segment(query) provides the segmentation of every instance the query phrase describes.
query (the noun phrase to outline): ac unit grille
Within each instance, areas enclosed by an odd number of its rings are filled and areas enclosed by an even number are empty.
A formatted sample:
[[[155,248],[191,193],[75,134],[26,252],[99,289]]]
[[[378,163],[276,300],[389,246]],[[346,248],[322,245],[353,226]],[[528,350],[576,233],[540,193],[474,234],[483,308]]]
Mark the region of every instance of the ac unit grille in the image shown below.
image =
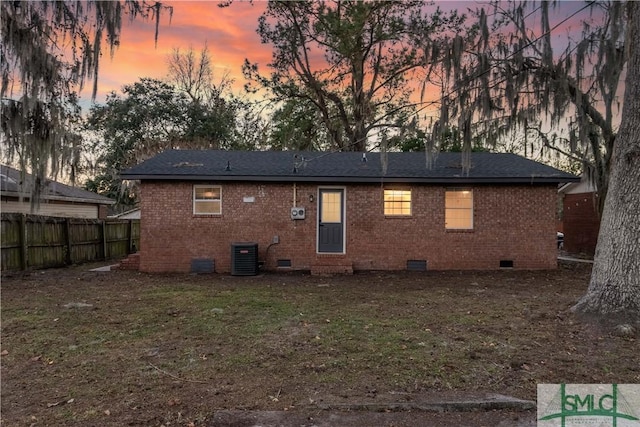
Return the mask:
[[[232,268],[231,275],[257,275],[259,270],[258,263],[258,243],[231,243],[231,260]]]

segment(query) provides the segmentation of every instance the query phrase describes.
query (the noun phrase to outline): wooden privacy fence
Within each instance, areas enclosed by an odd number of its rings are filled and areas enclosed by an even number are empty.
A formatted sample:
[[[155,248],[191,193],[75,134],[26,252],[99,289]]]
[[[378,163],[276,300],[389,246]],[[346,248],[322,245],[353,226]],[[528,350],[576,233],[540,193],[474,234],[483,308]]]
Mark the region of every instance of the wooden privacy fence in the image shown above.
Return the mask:
[[[11,213],[1,213],[1,270],[5,271],[52,267],[124,257],[136,251],[139,246],[140,225],[138,220],[107,220],[52,217]]]

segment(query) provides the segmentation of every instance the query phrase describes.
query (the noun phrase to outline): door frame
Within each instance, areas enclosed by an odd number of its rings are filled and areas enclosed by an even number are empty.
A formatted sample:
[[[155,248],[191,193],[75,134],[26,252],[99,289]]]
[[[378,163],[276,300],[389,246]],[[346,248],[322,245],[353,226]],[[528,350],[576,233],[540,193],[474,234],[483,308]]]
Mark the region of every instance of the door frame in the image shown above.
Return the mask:
[[[318,186],[316,198],[317,202],[316,229],[316,254],[346,254],[346,196],[347,188],[344,186]],[[341,214],[342,222],[342,252],[321,252],[319,247],[320,243],[320,221],[321,193],[324,190],[342,190],[342,210]]]

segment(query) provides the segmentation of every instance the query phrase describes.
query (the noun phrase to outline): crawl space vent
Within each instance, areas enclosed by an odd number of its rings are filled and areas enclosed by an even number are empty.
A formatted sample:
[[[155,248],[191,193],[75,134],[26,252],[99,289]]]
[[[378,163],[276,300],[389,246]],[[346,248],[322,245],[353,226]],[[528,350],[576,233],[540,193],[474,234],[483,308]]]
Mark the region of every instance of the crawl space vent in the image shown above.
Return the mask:
[[[191,273],[197,273],[195,274],[206,273],[214,273],[214,260],[210,258],[196,258],[191,260]]]
[[[513,268],[514,264],[513,260],[500,260],[499,264],[500,268]]]
[[[407,260],[407,270],[412,271],[426,271],[427,269],[427,261],[425,260]]]

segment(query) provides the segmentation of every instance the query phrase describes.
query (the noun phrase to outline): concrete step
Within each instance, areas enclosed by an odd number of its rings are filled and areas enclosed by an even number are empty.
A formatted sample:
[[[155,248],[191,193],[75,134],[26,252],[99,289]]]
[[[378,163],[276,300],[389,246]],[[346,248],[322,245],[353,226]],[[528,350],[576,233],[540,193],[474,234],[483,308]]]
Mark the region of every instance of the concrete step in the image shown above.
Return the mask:
[[[353,264],[350,259],[343,255],[318,255],[311,267],[311,275],[351,274],[353,274]]]

